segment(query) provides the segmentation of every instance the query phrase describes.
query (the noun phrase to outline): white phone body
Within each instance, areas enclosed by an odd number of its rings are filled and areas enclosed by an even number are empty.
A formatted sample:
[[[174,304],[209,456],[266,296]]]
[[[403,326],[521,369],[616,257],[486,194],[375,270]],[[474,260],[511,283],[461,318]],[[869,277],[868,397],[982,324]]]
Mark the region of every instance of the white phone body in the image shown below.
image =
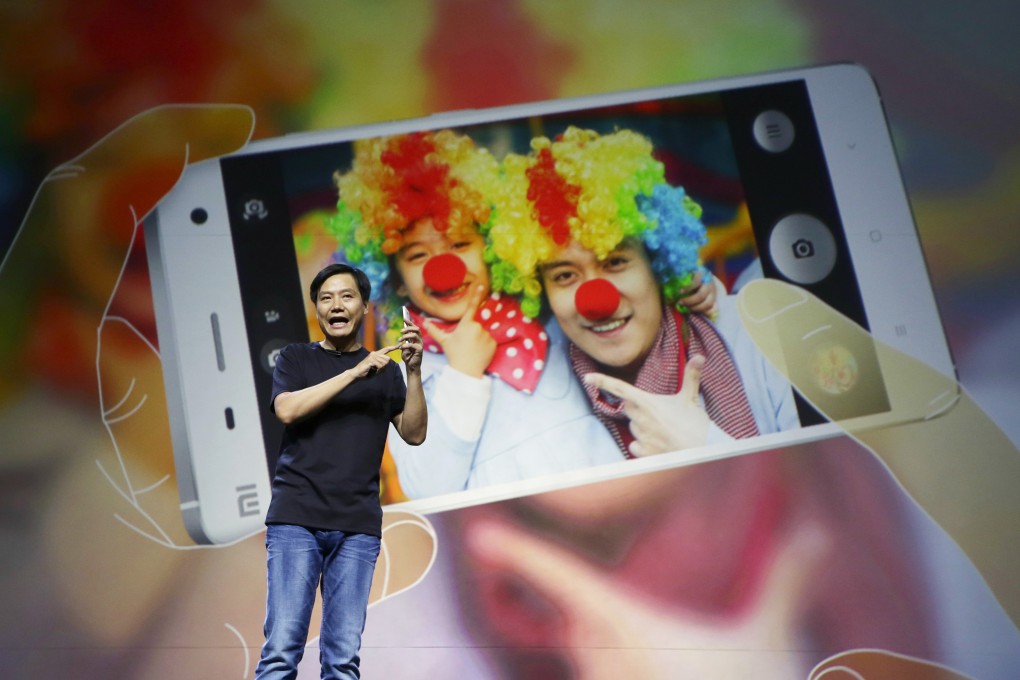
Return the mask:
[[[287,162],[273,160],[291,154],[311,154],[354,139],[441,128],[468,130],[473,126],[545,116],[570,119],[571,114],[656,100],[718,95],[725,103],[729,122],[745,157],[754,157],[756,179],[740,166],[754,225],[780,246],[758,240],[757,248],[767,269],[789,280],[813,276],[799,271],[798,234],[814,233],[796,220],[780,241],[779,217],[818,213],[799,204],[817,199],[804,193],[796,176],[784,177],[782,145],[812,139],[831,184],[831,212],[842,224],[834,245],[857,290],[829,290],[821,297],[836,307],[858,294],[873,337],[951,376],[955,375],[877,89],[868,73],[856,65],[840,64],[485,110],[462,111],[417,119],[295,135],[256,142],[231,157],[195,164],[146,221],[145,228],[183,514],[190,534],[199,543],[224,543],[260,529],[269,503],[269,466],[277,455],[265,387],[274,351],[288,342],[309,340],[305,315],[297,310],[308,294],[299,283],[294,260],[291,205],[271,198],[293,192],[295,180],[287,175]],[[437,510],[611,476],[815,439],[840,432],[836,425],[823,424],[739,442],[726,450],[682,457],[661,456],[504,488],[480,489],[409,504],[420,511]],[[764,182],[786,197],[763,226],[757,222],[753,185]],[[238,275],[249,230],[261,250],[276,253],[253,276]],[[770,101],[771,92],[781,92],[783,97],[806,98],[808,119],[782,120],[787,99]]]
[[[199,544],[225,544],[263,528],[271,493],[259,412],[265,405],[257,403],[255,385],[246,347],[245,322],[238,299],[239,291],[223,202],[202,200],[209,213],[208,230],[179,228],[190,223],[194,191],[205,190],[199,183],[210,165],[186,172],[177,189],[167,196],[145,222],[146,246],[157,319],[159,343],[168,407],[181,511],[188,534]]]

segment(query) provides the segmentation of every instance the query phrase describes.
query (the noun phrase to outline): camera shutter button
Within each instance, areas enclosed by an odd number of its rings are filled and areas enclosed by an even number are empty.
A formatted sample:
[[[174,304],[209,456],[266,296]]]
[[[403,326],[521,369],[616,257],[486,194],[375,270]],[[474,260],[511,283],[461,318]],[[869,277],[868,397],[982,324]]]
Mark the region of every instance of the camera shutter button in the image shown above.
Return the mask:
[[[835,264],[837,252],[835,241],[828,227],[822,222],[813,216],[801,213],[794,213],[779,220],[773,228],[769,240],[769,254],[773,263],[782,275],[795,283],[804,284],[812,284],[822,280],[830,274]]]

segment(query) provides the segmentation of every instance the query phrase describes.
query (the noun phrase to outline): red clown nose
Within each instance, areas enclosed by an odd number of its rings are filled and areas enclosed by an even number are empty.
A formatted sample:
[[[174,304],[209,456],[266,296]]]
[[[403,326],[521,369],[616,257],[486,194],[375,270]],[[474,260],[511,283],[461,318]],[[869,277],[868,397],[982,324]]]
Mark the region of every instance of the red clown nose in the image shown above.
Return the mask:
[[[575,294],[575,306],[579,313],[587,319],[592,321],[607,318],[615,312],[620,303],[621,295],[616,286],[606,279],[599,278],[587,281],[579,286]]]
[[[466,274],[466,266],[461,258],[451,253],[443,253],[429,259],[424,266],[423,273],[424,282],[429,289],[436,292],[444,292],[451,291],[459,287],[464,281]]]

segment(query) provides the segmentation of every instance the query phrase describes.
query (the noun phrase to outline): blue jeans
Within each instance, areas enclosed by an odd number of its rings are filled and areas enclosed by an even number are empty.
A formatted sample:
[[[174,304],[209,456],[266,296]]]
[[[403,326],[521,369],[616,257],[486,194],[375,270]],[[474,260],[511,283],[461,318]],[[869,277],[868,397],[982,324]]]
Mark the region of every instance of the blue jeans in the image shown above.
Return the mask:
[[[373,573],[380,549],[380,538],[370,535],[314,530],[292,525],[269,525],[266,534],[268,573],[267,612],[264,628],[266,639],[256,671],[256,680],[294,679],[303,654],[317,587],[321,584],[323,606],[319,647],[322,679],[359,678],[360,649]]]

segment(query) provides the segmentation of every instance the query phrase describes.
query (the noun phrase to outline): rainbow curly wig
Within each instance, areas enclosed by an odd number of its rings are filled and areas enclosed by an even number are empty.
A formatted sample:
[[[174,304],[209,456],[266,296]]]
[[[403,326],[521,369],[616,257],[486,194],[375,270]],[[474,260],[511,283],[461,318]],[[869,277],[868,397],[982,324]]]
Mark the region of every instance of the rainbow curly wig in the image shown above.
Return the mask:
[[[527,316],[537,316],[542,306],[538,266],[551,258],[556,248],[574,239],[601,259],[607,256],[626,238],[635,237],[645,245],[666,300],[673,305],[700,270],[707,281],[708,272],[701,267],[699,249],[707,240],[700,207],[681,188],[666,184],[663,164],[653,158],[651,141],[639,134],[627,129],[604,135],[572,126],[553,141],[545,137],[534,138],[529,155],[510,154],[503,160],[504,178],[493,195],[497,216],[487,230],[493,289],[523,296],[522,309]]]
[[[333,175],[339,194],[336,214],[327,219],[327,229],[339,243],[334,259],[355,265],[365,271],[372,283],[373,300],[383,306],[383,312],[397,323],[400,315],[394,313],[401,303],[390,282],[391,257],[403,246],[403,233],[420,219],[431,218],[436,229],[456,239],[457,235],[482,232],[493,214],[486,196],[492,192],[499,178],[499,165],[487,150],[476,146],[471,139],[447,129],[356,141],[351,170]]]

